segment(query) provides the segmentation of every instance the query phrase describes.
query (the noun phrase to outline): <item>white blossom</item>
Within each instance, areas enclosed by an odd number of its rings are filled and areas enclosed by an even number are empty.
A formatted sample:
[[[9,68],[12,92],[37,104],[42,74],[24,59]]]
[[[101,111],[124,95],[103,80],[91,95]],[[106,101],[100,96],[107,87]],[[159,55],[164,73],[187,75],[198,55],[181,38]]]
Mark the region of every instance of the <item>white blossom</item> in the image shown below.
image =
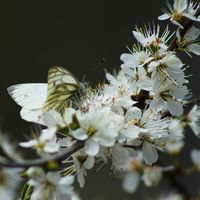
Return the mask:
[[[166,44],[170,38],[169,33],[170,33],[168,27],[165,30],[161,36],[160,31],[160,26],[158,25],[157,27],[153,26],[152,30],[150,27],[149,30],[146,26],[145,30],[137,29],[133,31],[134,36],[137,40],[138,42],[142,44],[142,46],[150,49],[153,51],[157,51],[161,48],[163,50],[167,50],[167,46]]]
[[[188,0],[174,0],[173,8],[168,2],[168,10],[163,11],[166,12],[162,15],[158,17],[159,20],[163,20],[170,19],[171,22],[176,25],[180,27],[181,28],[183,28],[183,25],[185,21],[185,18],[189,19],[193,21],[198,21],[199,23],[200,19],[198,15],[196,18],[195,14],[199,7],[199,3],[194,3],[191,1],[188,2]]]
[[[15,169],[11,169],[1,168],[0,171],[0,193],[1,197],[0,198],[4,200],[13,200],[16,196],[16,190],[17,190],[21,180],[20,179],[20,174],[19,176],[20,170]]]
[[[127,167],[123,169],[127,170],[123,180],[123,188],[126,192],[130,193],[134,193],[137,189],[139,185],[140,181],[143,181],[146,186],[149,187],[156,186],[160,181],[162,177],[162,173],[164,169],[160,168],[162,167],[154,166],[152,167],[148,166],[148,167],[143,164],[142,161],[142,154],[138,153],[137,157],[131,158],[130,157],[129,162],[126,163]]]
[[[169,132],[168,127],[169,120],[167,118],[161,119],[161,117],[160,113],[150,108],[143,112],[140,109],[136,107],[132,107],[132,108],[128,110],[125,116],[125,120],[127,124],[126,128],[122,130],[122,134],[128,139],[128,143],[132,144],[134,146],[138,146],[142,145],[142,147],[143,157],[146,163],[150,165],[157,161],[158,157],[157,149],[162,150],[164,146],[164,143],[162,142],[162,138],[168,135]]]
[[[200,136],[200,110],[198,106],[196,105],[194,105],[192,109],[187,116],[187,118],[189,125],[195,134],[196,136]]]
[[[148,71],[151,72],[152,72],[151,78],[156,81],[158,81],[154,84],[159,84],[163,82],[167,81],[172,84],[176,85],[180,85],[184,83],[187,83],[187,80],[185,80],[184,69],[184,65],[181,61],[177,56],[170,52],[166,54],[165,54],[159,59],[155,61],[152,61],[148,66]]]
[[[145,185],[149,187],[152,186],[156,186],[160,181],[162,177],[162,169],[159,167],[146,167],[144,170],[144,175],[143,173],[142,180],[144,181]]]
[[[63,116],[58,112],[54,110],[50,110],[45,113],[44,116],[44,120],[48,127],[50,127],[52,129],[57,129],[62,128],[68,126],[72,123],[73,123],[73,116],[76,115],[80,115],[80,112],[70,107],[68,109],[67,107],[63,115]]]
[[[166,138],[166,141],[165,150],[171,154],[172,155],[176,155],[180,153],[182,148],[183,148],[184,144],[184,132],[183,122],[182,124],[181,120],[175,119],[171,119],[171,120],[168,127],[169,128],[170,136]]]
[[[87,155],[94,156],[98,154],[100,146],[110,147],[114,145],[120,129],[122,127],[123,121],[123,117],[112,112],[109,107],[104,107],[106,108],[97,108],[99,109],[91,108],[88,112],[84,114],[78,119],[80,127],[81,128],[79,128],[73,132],[73,136],[78,139],[87,138],[86,142],[85,143],[84,150]]]
[[[191,158],[193,162],[200,172],[200,150],[194,149],[193,149],[191,153]]]
[[[184,98],[185,99],[189,92],[187,88],[188,87],[184,85],[182,86],[177,86],[168,82],[162,84],[162,85],[158,83],[154,84],[153,90],[152,90],[150,95],[154,97],[150,103],[150,104],[152,108],[156,108],[159,111],[169,111],[171,115],[175,115],[179,116],[179,115],[183,114],[183,106],[185,102]]]
[[[176,35],[178,40],[177,43],[178,41],[179,50],[185,51],[185,52],[189,54],[189,52],[193,53],[197,55],[200,55],[200,48],[199,39],[200,33],[200,29],[193,26],[186,32],[186,33],[183,37],[183,39],[180,34],[180,29],[178,29]]]
[[[147,52],[143,51],[139,51],[131,54],[125,53],[120,56],[120,60],[124,62],[125,63],[121,65],[122,70],[123,69],[128,69],[141,67],[149,62],[152,58]]]
[[[44,152],[45,153],[49,153],[47,154],[55,153],[59,151],[59,144],[57,142],[57,138],[54,129],[44,129],[41,134],[38,138],[35,135],[36,139],[31,140],[26,142],[22,142],[18,143],[21,144],[19,145],[25,148],[29,148],[31,147],[37,150],[37,153],[43,156],[45,156]]]
[[[133,94],[137,94],[140,90],[141,89],[148,91],[149,91],[152,89],[152,85],[153,83],[150,77],[147,76],[147,70],[142,66],[150,62],[153,58],[154,57],[149,57],[149,56],[146,52],[142,51],[140,52],[138,52],[130,54],[122,54],[121,56],[121,60],[125,63],[121,65],[122,70],[127,77],[134,82],[135,86],[138,86],[136,87],[134,92],[131,93]]]
[[[124,144],[116,143],[118,144],[116,144],[112,147],[110,148],[112,163],[115,168],[115,169],[119,170],[123,169],[129,160],[134,157],[137,156],[137,153],[134,149],[130,148],[121,146]]]
[[[127,171],[123,179],[122,186],[123,190],[129,193],[134,193],[137,189],[141,180],[141,176],[139,171],[142,169],[142,155],[140,153],[134,158],[130,158],[130,160],[125,164],[128,166],[123,169],[127,170]]]
[[[139,173],[134,173],[130,174],[127,174],[124,178],[122,188],[123,186],[124,191],[128,192],[129,193],[134,193],[137,189],[139,185],[140,180],[140,176]]]
[[[73,170],[77,175],[77,179],[79,183],[81,188],[83,188],[85,184],[85,176],[87,176],[87,171],[88,169],[92,169],[94,164],[94,157],[90,156],[82,155],[74,155],[73,157],[74,165]]]
[[[74,177],[70,175],[63,177],[57,172],[48,172],[45,174],[43,170],[39,168],[29,168],[27,171],[28,176],[29,174],[30,179],[28,183],[32,186],[34,187],[33,192],[31,196],[31,200],[41,200],[39,199],[48,200],[72,200],[72,196],[74,196],[73,192],[73,188],[72,186],[74,179]]]
[[[110,106],[113,111],[117,113],[121,113],[123,112],[123,108],[129,108],[135,103],[131,98],[131,96],[137,92],[137,87],[134,80],[130,79],[123,71],[119,71],[117,77],[114,76],[108,73],[106,73],[106,77],[110,84],[106,87],[105,88],[103,92],[105,96],[109,97],[110,102],[111,102]]]
[[[108,163],[112,162],[112,170],[115,171],[120,171],[126,169],[128,164],[131,159],[137,156],[137,151],[132,148],[129,147],[124,144],[123,141],[120,141],[120,138],[117,143],[113,146],[109,148],[101,147],[99,154],[98,153],[97,158],[100,158],[103,162],[107,164]]]

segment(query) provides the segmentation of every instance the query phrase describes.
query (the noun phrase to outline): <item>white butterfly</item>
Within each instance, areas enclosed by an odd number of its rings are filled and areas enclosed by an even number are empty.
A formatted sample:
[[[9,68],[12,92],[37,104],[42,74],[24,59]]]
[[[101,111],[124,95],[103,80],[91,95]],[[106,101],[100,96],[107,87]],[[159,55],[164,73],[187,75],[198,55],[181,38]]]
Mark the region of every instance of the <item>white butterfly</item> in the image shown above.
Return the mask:
[[[22,107],[20,112],[22,119],[27,121],[41,124],[45,125],[43,118],[43,114],[47,111],[51,109],[58,110],[56,111],[62,112],[68,104],[69,98],[74,95],[75,91],[79,89],[80,85],[79,81],[67,70],[59,66],[54,66],[49,69],[48,76],[48,83],[30,83],[13,85],[8,88],[8,92],[15,102]]]

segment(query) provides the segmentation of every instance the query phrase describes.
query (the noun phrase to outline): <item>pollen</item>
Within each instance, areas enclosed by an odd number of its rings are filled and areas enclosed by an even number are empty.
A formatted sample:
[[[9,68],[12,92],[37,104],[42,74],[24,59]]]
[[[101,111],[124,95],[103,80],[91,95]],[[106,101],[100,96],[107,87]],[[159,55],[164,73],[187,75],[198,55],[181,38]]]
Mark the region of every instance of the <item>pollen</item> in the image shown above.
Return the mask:
[[[87,130],[87,135],[89,136],[93,136],[96,132],[97,130],[93,127],[90,126]]]
[[[142,166],[140,161],[138,160],[132,160],[130,164],[131,170],[134,171],[139,171],[140,170]]]
[[[134,118],[128,121],[129,126],[130,125],[139,125],[139,120],[138,120]]]
[[[120,87],[119,85],[118,92],[119,96],[123,96],[125,94],[126,90],[127,89],[125,85],[121,85]]]
[[[180,22],[182,21],[182,15],[180,13],[176,12],[175,11],[172,15],[172,17],[175,21]]]

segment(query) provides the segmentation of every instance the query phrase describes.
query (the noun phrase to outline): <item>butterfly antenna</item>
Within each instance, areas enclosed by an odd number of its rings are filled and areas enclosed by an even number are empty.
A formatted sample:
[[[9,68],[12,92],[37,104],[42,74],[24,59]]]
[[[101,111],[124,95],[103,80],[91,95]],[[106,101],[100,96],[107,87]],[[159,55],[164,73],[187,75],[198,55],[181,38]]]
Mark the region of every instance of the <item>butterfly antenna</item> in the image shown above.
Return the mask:
[[[98,68],[102,66],[102,64],[106,62],[106,59],[104,58],[102,58],[100,62],[96,65],[90,73],[88,77],[92,77],[91,76]]]

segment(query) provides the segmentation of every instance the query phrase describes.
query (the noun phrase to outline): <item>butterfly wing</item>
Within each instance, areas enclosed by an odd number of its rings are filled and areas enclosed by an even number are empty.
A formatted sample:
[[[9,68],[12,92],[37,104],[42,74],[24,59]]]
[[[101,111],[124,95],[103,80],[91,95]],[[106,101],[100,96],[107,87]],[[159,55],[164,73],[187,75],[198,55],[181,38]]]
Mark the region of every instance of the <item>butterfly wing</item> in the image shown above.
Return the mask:
[[[80,84],[78,80],[72,75],[72,73],[62,67],[58,66],[53,66],[53,67],[49,69],[48,76],[48,86],[47,99],[43,105],[43,110],[42,108],[43,113],[49,110],[49,109],[53,109],[58,111],[61,112],[67,105],[67,101],[80,86]]]
[[[7,90],[10,95],[16,103],[22,107],[22,109],[20,113],[22,118],[27,121],[34,122],[38,123],[43,124],[42,119],[41,121],[42,112],[41,114],[42,107],[44,103],[47,98],[47,84],[43,83],[34,84],[30,83],[26,84],[19,84],[10,86]]]
[[[42,110],[41,108],[35,109],[33,109],[29,110],[31,109],[22,108],[20,112],[21,118],[29,122],[32,122],[43,125],[46,125],[43,119],[43,115]]]
[[[67,101],[80,86],[79,81],[67,70],[59,66],[55,66],[49,69],[48,76],[48,84],[42,83],[34,84],[30,83],[26,84],[19,84],[11,86],[7,89],[9,94],[13,98],[16,103],[22,107],[22,109],[20,113],[22,118],[27,121],[44,124],[42,119],[43,113],[51,109],[58,110],[56,111],[62,112],[64,107],[67,106]]]

